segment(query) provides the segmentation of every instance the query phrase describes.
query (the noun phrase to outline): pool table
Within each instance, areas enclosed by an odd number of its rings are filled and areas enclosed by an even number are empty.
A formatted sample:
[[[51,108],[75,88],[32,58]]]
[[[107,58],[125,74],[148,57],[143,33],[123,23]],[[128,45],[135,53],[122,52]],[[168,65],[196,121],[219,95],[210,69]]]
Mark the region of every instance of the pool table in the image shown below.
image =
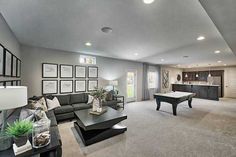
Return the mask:
[[[177,105],[182,102],[184,101],[188,101],[188,104],[191,109],[192,107],[191,102],[192,104],[192,99],[195,95],[195,93],[183,92],[179,92],[175,91],[177,92],[163,93],[156,93],[155,92],[154,97],[156,100],[157,107],[156,110],[159,110],[161,105],[161,102],[166,102],[172,104],[173,114],[174,115],[176,116],[177,115],[176,111],[177,109]]]

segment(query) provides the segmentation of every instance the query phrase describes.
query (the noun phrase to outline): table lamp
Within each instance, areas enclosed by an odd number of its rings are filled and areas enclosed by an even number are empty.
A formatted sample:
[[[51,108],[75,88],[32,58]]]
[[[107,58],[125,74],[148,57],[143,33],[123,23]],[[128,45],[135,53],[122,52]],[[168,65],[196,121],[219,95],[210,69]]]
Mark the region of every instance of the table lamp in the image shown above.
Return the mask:
[[[0,87],[0,111],[2,111],[2,126],[1,128],[2,132],[3,132],[6,126],[7,110],[18,108],[27,105],[27,87],[21,86],[5,86]]]

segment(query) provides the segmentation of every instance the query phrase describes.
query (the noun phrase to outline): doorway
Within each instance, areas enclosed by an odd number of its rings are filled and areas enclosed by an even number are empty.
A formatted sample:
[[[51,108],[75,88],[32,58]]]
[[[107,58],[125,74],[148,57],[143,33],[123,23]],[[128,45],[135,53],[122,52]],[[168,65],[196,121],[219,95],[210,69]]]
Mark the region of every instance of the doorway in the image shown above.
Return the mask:
[[[127,94],[126,93],[127,98],[127,102],[131,102],[136,101],[136,94],[137,96],[136,92],[137,94],[136,88],[137,80],[136,76],[137,76],[135,71],[130,71],[128,72],[127,73],[127,86],[126,84],[127,88],[126,92]]]

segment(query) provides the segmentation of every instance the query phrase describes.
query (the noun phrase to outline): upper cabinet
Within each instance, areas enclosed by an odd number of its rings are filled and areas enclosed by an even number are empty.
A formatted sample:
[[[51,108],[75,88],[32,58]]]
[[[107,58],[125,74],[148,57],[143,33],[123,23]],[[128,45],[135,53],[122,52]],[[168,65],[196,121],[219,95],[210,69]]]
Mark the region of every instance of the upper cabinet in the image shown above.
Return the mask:
[[[191,71],[193,72],[183,72],[182,75],[183,81],[190,81],[188,82],[195,81],[207,81],[208,75],[209,75],[209,71],[193,71],[195,72]],[[223,76],[223,72],[225,71],[222,70],[213,70],[215,71],[210,71],[212,77],[213,76]],[[198,78],[197,76],[198,74]]]

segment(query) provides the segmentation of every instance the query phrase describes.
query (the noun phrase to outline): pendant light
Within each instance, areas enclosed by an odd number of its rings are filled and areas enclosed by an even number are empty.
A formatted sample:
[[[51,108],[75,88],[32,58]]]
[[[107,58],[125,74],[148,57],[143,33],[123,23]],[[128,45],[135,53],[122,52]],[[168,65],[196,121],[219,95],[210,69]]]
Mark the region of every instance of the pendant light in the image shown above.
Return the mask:
[[[186,79],[188,76],[186,72],[185,77]]]
[[[211,77],[210,68],[209,66],[209,72],[208,77]]]
[[[198,72],[197,72],[195,76],[198,78],[199,77]]]

